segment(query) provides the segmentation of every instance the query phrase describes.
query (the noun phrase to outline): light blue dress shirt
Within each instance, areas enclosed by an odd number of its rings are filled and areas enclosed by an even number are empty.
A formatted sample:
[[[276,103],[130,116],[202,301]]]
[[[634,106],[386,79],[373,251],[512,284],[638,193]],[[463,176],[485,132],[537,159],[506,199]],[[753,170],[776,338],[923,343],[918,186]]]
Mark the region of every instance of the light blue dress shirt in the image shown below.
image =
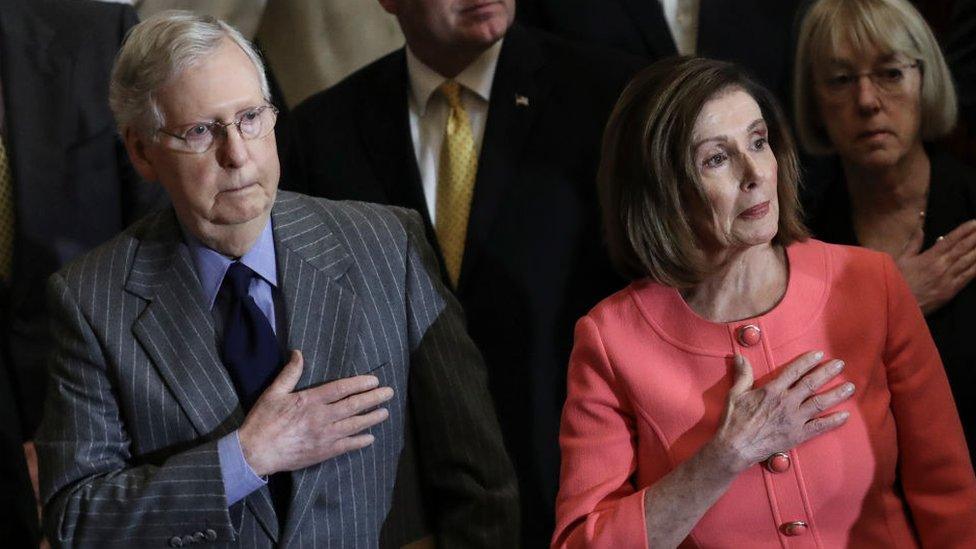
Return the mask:
[[[238,260],[259,275],[252,279],[248,290],[249,294],[267,318],[272,328],[276,332],[276,325],[273,289],[277,287],[277,276],[276,257],[270,218],[254,246]],[[216,302],[216,298],[228,268],[235,260],[205,246],[185,229],[183,235],[204,293],[205,299],[213,314],[218,337],[222,337],[224,319],[226,315],[225,304]],[[244,458],[238,431],[234,430],[218,441],[218,452],[223,483],[228,507],[232,505],[266,484],[266,480],[256,475]]]

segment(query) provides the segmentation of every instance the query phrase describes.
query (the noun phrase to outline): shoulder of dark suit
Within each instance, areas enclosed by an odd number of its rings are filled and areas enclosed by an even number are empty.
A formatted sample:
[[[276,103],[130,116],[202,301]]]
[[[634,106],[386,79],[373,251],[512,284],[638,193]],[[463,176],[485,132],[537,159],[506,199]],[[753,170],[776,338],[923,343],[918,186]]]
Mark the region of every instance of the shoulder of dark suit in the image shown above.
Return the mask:
[[[574,73],[577,77],[587,81],[604,82],[609,85],[628,80],[639,70],[649,64],[649,60],[616,50],[597,45],[570,40],[545,31],[515,23],[512,27],[507,38],[514,48],[526,48],[531,44],[540,49],[546,60],[546,63]]]
[[[553,34],[515,23],[509,31],[503,48],[514,48],[517,53],[529,49],[535,49],[543,56],[545,65],[555,74],[567,76],[566,85],[590,85],[603,86],[619,91],[634,74],[648,64],[648,60],[618,51],[564,39]],[[360,69],[332,87],[314,94],[299,105],[293,112],[295,119],[322,119],[321,117],[343,117],[356,110],[351,107],[363,99],[377,93],[377,88],[401,88],[406,85],[405,50],[401,48]]]
[[[27,16],[35,18],[54,31],[54,46],[67,54],[76,55],[88,52],[100,54],[103,47],[110,49],[108,59],[111,62],[125,34],[132,24],[136,22],[136,16],[132,6],[120,3],[88,0],[4,0],[17,5]]]

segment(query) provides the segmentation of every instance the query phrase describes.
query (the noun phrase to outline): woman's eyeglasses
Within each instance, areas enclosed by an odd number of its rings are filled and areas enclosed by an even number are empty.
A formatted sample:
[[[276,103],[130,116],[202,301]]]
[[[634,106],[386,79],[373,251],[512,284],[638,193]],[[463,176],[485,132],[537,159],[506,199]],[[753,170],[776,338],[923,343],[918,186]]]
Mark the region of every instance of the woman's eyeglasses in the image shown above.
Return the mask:
[[[887,65],[869,71],[857,72],[835,72],[823,79],[823,89],[833,99],[849,97],[851,92],[856,89],[862,77],[867,77],[880,93],[891,96],[902,94],[906,91],[905,86],[907,71],[920,68],[921,64],[918,60],[910,63]]]

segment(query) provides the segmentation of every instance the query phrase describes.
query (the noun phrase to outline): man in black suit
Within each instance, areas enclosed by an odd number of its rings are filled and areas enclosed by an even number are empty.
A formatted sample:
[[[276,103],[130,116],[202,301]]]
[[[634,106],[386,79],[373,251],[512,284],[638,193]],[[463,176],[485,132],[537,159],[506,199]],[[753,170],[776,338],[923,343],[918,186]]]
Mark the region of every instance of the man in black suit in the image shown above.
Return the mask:
[[[758,81],[773,91],[784,106],[788,106],[795,36],[804,0],[680,0],[670,2],[659,0],[521,0],[519,8],[519,21],[571,39],[605,46],[650,59],[659,59],[677,54],[698,55],[737,63],[749,70]]]
[[[623,285],[612,273],[601,242],[595,183],[602,128],[621,89],[641,64],[626,56],[596,52],[514,24],[514,0],[473,5],[452,0],[381,0],[381,4],[398,18],[408,46],[377,61],[327,91],[314,96],[294,110],[283,184],[307,193],[337,199],[355,199],[407,206],[423,212],[431,241],[437,243],[445,279],[451,284],[466,310],[469,331],[487,360],[492,391],[507,446],[520,478],[523,542],[526,547],[544,547],[551,537],[559,468],[558,425],[565,392],[565,373],[575,321],[594,304]]]
[[[30,440],[39,422],[46,374],[42,361],[47,348],[44,284],[48,276],[69,260],[119,232],[130,221],[144,214],[161,194],[135,177],[115,131],[108,103],[109,74],[114,56],[127,29],[137,21],[130,6],[75,0],[0,0],[0,136],[7,161],[0,164],[6,176],[8,201],[0,205],[0,226],[12,228],[12,245],[0,246],[0,264],[10,265],[0,283],[0,391],[10,391],[13,401],[1,394],[0,436],[4,439],[3,468],[22,471],[21,437]],[[28,507],[28,523],[0,531],[25,532],[28,540],[36,534],[35,508],[32,501],[21,498],[16,505]],[[20,494],[21,479],[3,475],[0,488],[6,506],[8,494]],[[12,387],[2,387],[8,380]],[[8,491],[8,481],[15,485]]]

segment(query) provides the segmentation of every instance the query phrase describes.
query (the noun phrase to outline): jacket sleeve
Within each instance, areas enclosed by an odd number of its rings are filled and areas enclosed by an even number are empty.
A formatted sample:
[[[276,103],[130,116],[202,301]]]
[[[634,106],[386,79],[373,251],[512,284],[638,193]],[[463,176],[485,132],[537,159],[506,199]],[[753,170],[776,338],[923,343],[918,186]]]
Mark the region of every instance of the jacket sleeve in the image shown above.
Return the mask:
[[[899,477],[922,547],[976,547],[976,531],[971,527],[976,521],[976,482],[960,422],[941,361],[916,301],[891,259],[885,255],[884,266],[887,289],[887,307],[888,336],[884,358],[899,449]]]
[[[174,536],[192,535],[200,532],[224,542],[235,538],[224,492],[216,440],[188,448],[157,463],[134,463],[129,448],[130,441],[116,399],[112,381],[96,335],[64,279],[56,273],[49,281],[48,292],[52,322],[52,349],[50,363],[50,380],[44,417],[37,439],[45,529],[52,544],[85,547],[132,546],[149,542],[163,546]]]
[[[428,511],[439,548],[478,548],[517,547],[519,542],[519,504],[516,477],[505,448],[487,383],[487,372],[481,355],[467,334],[460,304],[441,282],[436,258],[426,239],[420,217],[416,213],[396,210],[408,233],[406,268],[407,320],[411,352],[409,390],[421,475],[431,507]]]
[[[552,543],[553,548],[601,548],[646,547],[646,530],[644,504],[644,489],[638,490],[631,481],[637,467],[635,414],[625,392],[616,378],[606,352],[596,323],[587,315],[576,324],[574,348],[569,363],[567,398],[563,412],[560,435],[562,458],[559,495],[556,504],[556,529]]]

